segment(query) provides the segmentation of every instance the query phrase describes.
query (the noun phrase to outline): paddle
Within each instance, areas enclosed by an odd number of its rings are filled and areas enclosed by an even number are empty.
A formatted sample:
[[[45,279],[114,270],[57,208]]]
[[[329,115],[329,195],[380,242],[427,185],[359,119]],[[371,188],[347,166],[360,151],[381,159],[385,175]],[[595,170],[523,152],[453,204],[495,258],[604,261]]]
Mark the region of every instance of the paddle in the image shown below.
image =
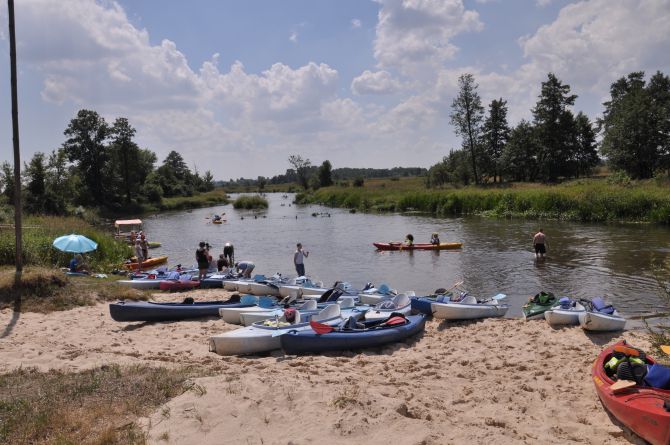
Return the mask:
[[[313,329],[315,333],[320,334],[325,334],[333,331],[336,329],[332,326],[328,325],[312,320],[310,320],[310,327]]]

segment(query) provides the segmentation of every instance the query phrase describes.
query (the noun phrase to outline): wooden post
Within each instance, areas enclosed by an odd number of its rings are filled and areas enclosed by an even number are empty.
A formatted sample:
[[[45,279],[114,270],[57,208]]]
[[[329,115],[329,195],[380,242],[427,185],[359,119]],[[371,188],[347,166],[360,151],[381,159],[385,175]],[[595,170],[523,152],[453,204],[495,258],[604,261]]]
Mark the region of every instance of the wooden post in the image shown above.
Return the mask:
[[[14,0],[8,0],[8,8],[10,47],[11,87],[12,117],[13,144],[14,158],[14,202],[15,224],[15,243],[16,255],[15,257],[17,278],[19,279],[23,268],[22,245],[22,214],[21,197],[20,154],[18,116],[17,82],[16,51],[15,25],[14,14]]]

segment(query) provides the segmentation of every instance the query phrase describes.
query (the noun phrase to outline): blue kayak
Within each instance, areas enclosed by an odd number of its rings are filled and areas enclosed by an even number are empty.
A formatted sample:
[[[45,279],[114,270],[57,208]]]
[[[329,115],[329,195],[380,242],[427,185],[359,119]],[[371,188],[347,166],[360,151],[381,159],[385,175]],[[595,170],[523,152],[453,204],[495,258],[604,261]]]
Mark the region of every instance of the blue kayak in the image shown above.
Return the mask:
[[[448,293],[446,294],[442,294],[425,296],[421,297],[411,297],[411,303],[412,313],[422,313],[429,316],[434,315],[430,304],[437,302],[441,302],[446,299],[448,301],[452,294]]]
[[[137,301],[121,301],[109,304],[110,314],[115,321],[125,322],[148,321],[177,321],[181,320],[205,317],[219,317],[219,308],[234,307],[251,307],[256,305],[245,302],[240,302],[240,298],[234,296],[230,299],[225,301],[216,301],[172,303]]]
[[[286,354],[311,353],[357,349],[376,347],[401,341],[423,331],[425,323],[425,315],[407,315],[405,324],[385,326],[378,322],[367,322],[361,328],[345,329],[336,329],[328,333],[318,334],[312,329],[300,331],[291,331],[281,337],[281,346]]]

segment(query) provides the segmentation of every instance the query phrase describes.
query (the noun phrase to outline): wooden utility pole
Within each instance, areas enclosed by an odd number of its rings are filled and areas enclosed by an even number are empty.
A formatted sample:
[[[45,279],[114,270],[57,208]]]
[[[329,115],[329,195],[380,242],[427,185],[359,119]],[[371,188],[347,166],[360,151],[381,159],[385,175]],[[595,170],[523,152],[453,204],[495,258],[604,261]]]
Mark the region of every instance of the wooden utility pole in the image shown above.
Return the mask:
[[[14,202],[15,224],[15,252],[16,271],[17,279],[21,275],[23,267],[22,246],[22,217],[21,194],[20,157],[18,114],[17,80],[16,53],[15,23],[14,16],[14,0],[8,0],[8,8],[10,48],[11,84],[12,118],[13,141],[14,161]]]

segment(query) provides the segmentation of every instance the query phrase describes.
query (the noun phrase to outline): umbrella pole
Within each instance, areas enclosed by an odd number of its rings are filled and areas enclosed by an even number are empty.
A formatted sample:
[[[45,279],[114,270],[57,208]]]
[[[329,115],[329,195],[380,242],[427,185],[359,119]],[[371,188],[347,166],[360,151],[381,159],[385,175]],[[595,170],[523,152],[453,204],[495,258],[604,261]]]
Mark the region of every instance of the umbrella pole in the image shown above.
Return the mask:
[[[16,264],[16,274],[17,282],[20,283],[20,279],[23,267],[22,246],[22,217],[21,194],[19,133],[18,116],[17,79],[16,48],[15,30],[14,9],[14,0],[8,0],[8,14],[9,24],[10,46],[11,84],[12,119],[14,162],[14,199],[16,254],[15,260]]]

